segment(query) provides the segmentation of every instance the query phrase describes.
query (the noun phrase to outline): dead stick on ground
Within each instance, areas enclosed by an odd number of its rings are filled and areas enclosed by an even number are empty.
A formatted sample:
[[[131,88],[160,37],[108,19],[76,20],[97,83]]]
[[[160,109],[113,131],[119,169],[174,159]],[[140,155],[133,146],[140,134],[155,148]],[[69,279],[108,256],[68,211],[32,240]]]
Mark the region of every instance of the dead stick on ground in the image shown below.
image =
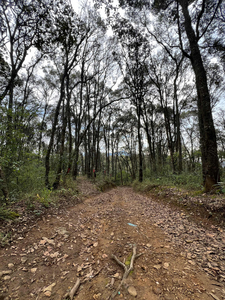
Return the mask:
[[[109,300],[115,298],[115,297],[118,293],[118,292],[123,284],[124,284],[125,279],[127,278],[129,274],[133,269],[134,260],[143,254],[143,253],[137,255],[136,250],[137,252],[137,248],[136,244],[134,244],[133,249],[133,255],[132,253],[131,261],[129,267],[127,266],[123,263],[114,255],[112,255],[112,257],[119,265],[123,267],[124,271],[123,277],[118,287],[115,292],[113,292],[111,296],[110,295]]]
[[[81,282],[79,278],[77,278],[77,280],[75,284],[69,293],[68,293],[62,298],[67,299],[69,297],[70,300],[72,300],[79,287]]]

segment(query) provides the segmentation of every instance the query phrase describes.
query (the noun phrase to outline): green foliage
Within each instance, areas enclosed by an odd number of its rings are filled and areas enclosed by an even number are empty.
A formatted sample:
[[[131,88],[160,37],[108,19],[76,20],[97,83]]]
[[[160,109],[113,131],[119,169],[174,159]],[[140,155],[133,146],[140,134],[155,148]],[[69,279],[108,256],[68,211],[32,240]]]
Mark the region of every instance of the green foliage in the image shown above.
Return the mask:
[[[0,209],[0,220],[6,220],[8,219],[13,220],[17,218],[18,216],[19,218],[19,214],[15,212],[10,210],[11,209],[7,209],[3,206],[1,206]]]
[[[11,236],[11,233],[7,233],[5,234],[1,232],[0,233],[0,245],[3,247],[9,244],[8,242]]]
[[[219,182],[215,185],[214,186],[214,191],[218,193],[219,194],[220,193],[225,194],[225,182]]]
[[[130,173],[128,173],[124,170],[122,170],[122,175],[120,170],[116,175],[116,184],[119,185],[128,185],[132,183],[132,179],[130,175]]]
[[[45,189],[41,190],[40,194],[41,195],[37,194],[37,198],[40,203],[46,208],[48,208],[50,205],[51,200],[50,196],[52,192],[52,191],[46,188],[43,188]]]
[[[98,189],[103,192],[107,190],[108,189],[115,187],[115,184],[112,178],[108,176],[104,176],[103,174],[99,174],[95,179],[94,177],[94,181]]]
[[[135,190],[139,191],[146,192],[157,186],[175,186],[182,187],[186,189],[189,189],[198,190],[202,188],[202,178],[200,173],[192,173],[184,172],[180,174],[176,174],[170,173],[166,176],[160,175],[162,176],[154,176],[152,175],[145,179],[142,183],[138,182],[138,180],[135,180],[132,185]]]

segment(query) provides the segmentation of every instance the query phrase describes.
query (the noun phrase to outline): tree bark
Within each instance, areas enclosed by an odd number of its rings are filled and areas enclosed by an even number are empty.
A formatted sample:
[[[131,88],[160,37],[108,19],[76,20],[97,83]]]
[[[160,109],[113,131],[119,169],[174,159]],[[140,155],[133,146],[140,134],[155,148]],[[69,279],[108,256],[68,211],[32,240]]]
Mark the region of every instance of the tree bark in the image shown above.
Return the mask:
[[[217,148],[216,136],[211,109],[210,96],[208,88],[206,72],[203,63],[196,35],[192,27],[191,20],[188,9],[188,0],[178,0],[181,6],[184,17],[184,22],[186,33],[188,38],[191,51],[191,61],[192,65],[195,75],[196,81],[196,85],[198,97],[197,103],[198,107],[198,114],[200,134],[200,141],[202,156],[202,164],[203,182],[206,192],[210,191],[216,183],[220,180],[219,167]]]
[[[139,182],[142,182],[143,180],[143,165],[142,152],[142,148],[141,131],[141,103],[140,105],[141,101],[139,98],[138,102],[139,101],[137,109],[138,121],[138,137],[139,153]]]
[[[0,173],[1,189],[3,193],[5,201],[6,200],[9,198],[9,193],[7,187],[7,185],[4,173],[0,165]]]

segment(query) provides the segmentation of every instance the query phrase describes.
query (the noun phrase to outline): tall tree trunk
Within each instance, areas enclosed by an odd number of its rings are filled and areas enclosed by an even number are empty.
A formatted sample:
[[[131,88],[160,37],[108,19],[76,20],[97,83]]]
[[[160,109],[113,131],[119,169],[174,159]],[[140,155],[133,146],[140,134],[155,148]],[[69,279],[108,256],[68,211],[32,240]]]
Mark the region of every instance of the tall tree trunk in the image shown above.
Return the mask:
[[[61,135],[61,136],[60,155],[58,163],[58,166],[55,180],[53,184],[53,188],[56,189],[58,188],[60,181],[62,171],[63,167],[63,159],[64,151],[65,139],[67,123],[69,116],[70,104],[70,100],[71,94],[69,90],[69,76],[67,73],[66,80],[66,84],[67,98],[66,109],[63,100],[63,114],[62,112],[63,123]]]
[[[203,181],[206,192],[210,191],[216,183],[220,180],[219,167],[218,157],[217,150],[216,135],[212,115],[211,106],[206,74],[198,44],[198,40],[192,27],[191,20],[188,9],[188,0],[178,0],[182,8],[183,13],[185,21],[184,22],[186,33],[189,41],[191,52],[191,61],[193,69],[195,74],[198,99],[197,103],[198,105],[198,114],[200,134],[200,141],[202,156],[202,165]]]
[[[74,153],[74,161],[73,172],[73,176],[74,180],[76,180],[78,173],[78,167],[79,151],[79,146],[74,146],[76,147]]]
[[[6,201],[9,197],[9,194],[6,181],[4,173],[0,165],[0,175],[1,189],[3,193],[4,198]]]
[[[60,110],[61,104],[64,98],[65,77],[66,77],[67,70],[66,66],[64,69],[64,73],[61,80],[60,95],[59,102],[58,100],[57,106],[55,112],[52,128],[51,135],[47,151],[45,159],[45,184],[47,188],[50,188],[49,178],[50,166],[50,157],[51,151],[53,146],[55,133],[58,121],[58,118]]]
[[[138,138],[139,154],[139,182],[142,182],[143,180],[143,162],[142,151],[142,147],[141,130],[141,106],[140,108],[141,104],[140,105],[141,101],[139,98],[138,102],[139,101],[137,109],[138,121]]]
[[[48,107],[48,103],[45,104],[44,112],[41,124],[39,137],[38,150],[38,156],[40,160],[41,151],[42,139],[42,137],[44,128],[44,124],[47,111]]]

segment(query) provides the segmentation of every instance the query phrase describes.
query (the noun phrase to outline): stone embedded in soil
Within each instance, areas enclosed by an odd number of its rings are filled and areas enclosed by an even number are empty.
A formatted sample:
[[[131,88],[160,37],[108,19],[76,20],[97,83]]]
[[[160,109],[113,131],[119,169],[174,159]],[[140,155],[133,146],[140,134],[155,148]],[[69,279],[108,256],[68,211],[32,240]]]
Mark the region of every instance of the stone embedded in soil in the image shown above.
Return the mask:
[[[93,297],[94,300],[98,300],[100,298],[101,294],[102,293],[97,293],[99,294],[94,294]]]
[[[9,263],[8,266],[9,270],[10,269],[14,267],[14,264],[13,263]]]
[[[162,290],[158,287],[153,287],[152,291],[153,291],[154,294],[158,295],[162,293]]]
[[[189,243],[193,243],[193,240],[186,240],[186,243],[191,244]]]
[[[37,270],[37,268],[33,268],[29,271],[32,271],[30,272],[34,274]]]
[[[161,268],[161,265],[157,264],[159,265],[155,265],[152,267],[158,270]]]
[[[7,275],[3,277],[3,280],[6,281],[11,279],[11,276]]]
[[[4,275],[8,275],[12,273],[12,270],[4,270],[6,271],[1,271],[0,273],[0,277]]]
[[[136,297],[137,296],[137,292],[135,288],[133,286],[129,286],[128,288],[128,292],[131,296]]]
[[[61,227],[57,228],[56,231],[57,233],[62,235],[67,236],[69,235],[69,232],[65,229],[67,228]]]
[[[55,243],[54,240],[46,238],[47,237],[43,237],[41,238],[49,244],[53,245],[54,247]]]
[[[45,288],[43,290],[44,293],[48,291],[51,292],[53,288],[56,284],[57,283],[52,283],[52,284]]]
[[[44,295],[47,297],[51,297],[51,291],[48,291],[44,292]]]
[[[23,257],[22,256],[21,261],[23,264],[27,262],[27,258]]]
[[[163,265],[164,270],[165,269],[168,269],[169,267],[169,263],[165,262]]]

